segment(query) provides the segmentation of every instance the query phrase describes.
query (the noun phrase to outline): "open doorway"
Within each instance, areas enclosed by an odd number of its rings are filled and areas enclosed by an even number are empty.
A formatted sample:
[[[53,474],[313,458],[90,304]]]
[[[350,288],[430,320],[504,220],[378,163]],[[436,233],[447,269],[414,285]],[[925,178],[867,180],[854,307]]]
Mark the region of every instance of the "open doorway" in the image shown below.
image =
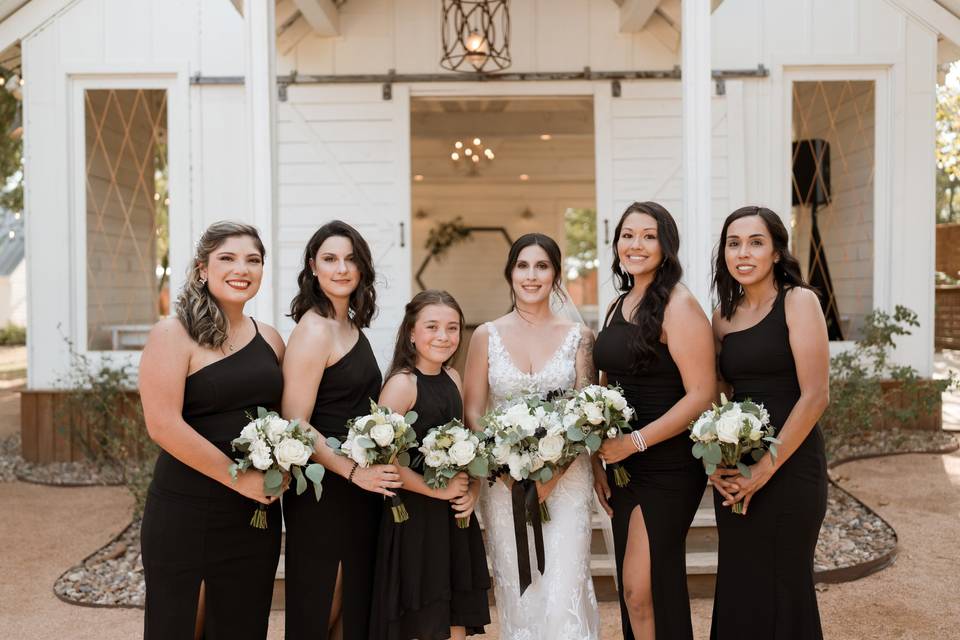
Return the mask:
[[[594,122],[592,97],[535,97],[435,98],[411,99],[412,247],[413,292],[432,287],[448,290],[463,307],[467,325],[463,338],[466,343],[477,326],[509,311],[509,289],[502,273],[511,241],[528,232],[543,232],[557,240],[564,254],[564,281],[584,320],[595,329],[598,312]],[[466,349],[462,349],[455,366],[462,370]]]

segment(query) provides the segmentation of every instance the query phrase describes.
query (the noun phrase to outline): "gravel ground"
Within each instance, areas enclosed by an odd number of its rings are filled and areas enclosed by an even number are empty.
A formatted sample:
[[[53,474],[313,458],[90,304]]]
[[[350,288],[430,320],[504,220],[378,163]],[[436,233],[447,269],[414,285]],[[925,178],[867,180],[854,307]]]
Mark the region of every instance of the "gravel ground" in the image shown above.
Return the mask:
[[[108,467],[102,467],[86,462],[75,462],[33,463],[23,460],[20,455],[20,434],[16,434],[0,440],[0,482],[19,480],[26,482],[59,486],[87,486],[118,485],[122,483],[122,478],[119,472]]]

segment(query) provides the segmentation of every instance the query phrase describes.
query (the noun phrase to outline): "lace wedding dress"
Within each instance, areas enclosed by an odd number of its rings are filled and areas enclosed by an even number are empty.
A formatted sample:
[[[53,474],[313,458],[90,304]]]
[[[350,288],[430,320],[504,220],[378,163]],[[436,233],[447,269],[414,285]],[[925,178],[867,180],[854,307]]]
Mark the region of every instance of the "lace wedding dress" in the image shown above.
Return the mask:
[[[486,533],[486,549],[492,563],[501,637],[505,640],[596,640],[599,636],[599,615],[590,569],[591,514],[593,506],[593,478],[589,459],[582,455],[569,467],[547,499],[551,520],[543,524],[545,567],[543,576],[538,572],[532,532],[528,535],[533,581],[521,597],[518,575],[518,565],[511,496],[505,484],[501,480],[483,490],[480,506]],[[575,359],[580,339],[580,324],[574,325],[559,348],[541,370],[532,374],[522,372],[513,363],[494,325],[488,322],[488,372],[491,408],[510,398],[533,393],[545,395],[551,391],[572,388],[576,382]]]

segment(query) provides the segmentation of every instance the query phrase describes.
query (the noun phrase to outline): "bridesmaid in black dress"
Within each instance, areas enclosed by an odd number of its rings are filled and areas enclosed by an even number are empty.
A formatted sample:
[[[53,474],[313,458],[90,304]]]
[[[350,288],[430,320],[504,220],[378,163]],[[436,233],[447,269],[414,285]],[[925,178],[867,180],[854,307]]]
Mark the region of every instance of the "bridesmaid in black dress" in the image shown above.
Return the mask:
[[[620,595],[623,637],[630,639],[693,640],[686,576],[685,539],[705,489],[706,480],[701,463],[692,457],[686,425],[708,407],[715,394],[714,349],[708,320],[696,299],[679,281],[683,272],[678,259],[679,237],[674,219],[662,206],[652,201],[630,205],[615,229],[613,273],[623,294],[613,303],[594,346],[594,364],[602,372],[601,383],[621,385],[627,401],[636,411],[633,434],[605,441],[597,457],[608,464],[620,462],[631,476],[626,487],[616,487],[609,466],[606,473],[595,459],[595,485],[600,502],[612,517]]]
[[[489,621],[488,591],[491,586],[483,540],[477,519],[471,516],[479,494],[481,481],[460,473],[450,481],[445,489],[432,489],[424,482],[422,456],[414,456],[414,466],[399,469],[403,485],[401,492],[410,520],[397,524],[393,519],[389,502],[383,503],[373,605],[370,640],[439,640],[449,638],[461,640],[467,635],[481,634]],[[414,425],[420,443],[430,429],[464,417],[459,373],[448,367],[459,347],[463,316],[458,304],[446,291],[428,290],[417,294],[407,306],[398,334],[391,368],[379,402],[401,414],[413,410],[419,415]],[[470,518],[470,528],[459,529],[456,518]]]
[[[145,420],[150,436],[161,448],[145,507],[141,532],[142,557],[146,584],[145,639],[194,638],[202,582],[206,610],[200,630],[207,640],[266,638],[275,572],[280,552],[281,512],[275,497],[263,494],[263,474],[251,468],[234,481],[228,471],[233,455],[230,443],[260,407],[279,409],[283,383],[280,365],[284,350],[282,340],[273,328],[243,315],[244,306],[258,291],[263,273],[264,248],[255,227],[222,221],[209,227],[199,241],[194,262],[177,302],[177,318],[162,319],[151,331],[141,358],[139,381]],[[253,528],[249,523],[258,502],[268,505],[268,530]]]
[[[721,470],[712,478],[719,539],[719,559],[711,636],[712,640],[819,640],[822,636],[813,578],[813,557],[827,501],[827,479],[823,437],[817,421],[828,404],[828,335],[818,296],[804,284],[797,260],[788,253],[788,234],[778,215],[766,208],[744,207],[731,214],[724,223],[717,257],[715,284],[720,305],[714,316],[714,333],[720,345],[719,365],[724,382],[732,387],[734,400],[750,399],[765,406],[781,441],[775,463],[768,454],[751,466],[751,478],[742,477],[736,470]],[[733,514],[729,505],[743,500],[743,515]],[[752,596],[744,600],[745,588]]]
[[[378,397],[382,378],[373,351],[363,332],[375,313],[374,271],[369,246],[354,228],[337,220],[318,228],[306,246],[303,269],[298,277],[299,291],[291,303],[291,315],[297,323],[290,337],[283,370],[285,382],[281,414],[288,419],[299,419],[319,432],[313,459],[326,467],[321,501],[317,502],[311,491],[298,496],[289,491],[282,501],[286,528],[285,567],[285,637],[289,640],[323,640],[334,627],[341,627],[344,640],[366,640],[382,497],[391,495],[401,484],[394,465],[376,465],[361,469],[352,460],[334,454],[325,441],[326,437],[344,438],[348,419],[369,413],[370,400]]]

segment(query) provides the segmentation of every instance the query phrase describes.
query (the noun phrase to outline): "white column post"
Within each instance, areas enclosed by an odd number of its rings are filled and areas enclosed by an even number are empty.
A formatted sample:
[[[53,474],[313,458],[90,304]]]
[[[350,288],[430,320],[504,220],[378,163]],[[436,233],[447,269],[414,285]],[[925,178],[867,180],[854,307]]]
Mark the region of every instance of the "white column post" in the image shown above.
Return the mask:
[[[680,225],[681,237],[681,257],[685,271],[684,281],[707,312],[711,309],[710,297],[711,255],[712,250],[711,153],[712,126],[711,117],[712,86],[710,27],[711,11],[710,0],[682,0],[682,114],[683,218]]]
[[[244,4],[244,15],[246,30],[246,48],[245,87],[249,142],[250,192],[253,223],[258,227],[267,252],[267,267],[252,313],[265,322],[272,324],[276,321],[276,282],[278,271],[278,253],[275,241],[276,179],[276,118],[275,9],[273,0],[247,0]]]

